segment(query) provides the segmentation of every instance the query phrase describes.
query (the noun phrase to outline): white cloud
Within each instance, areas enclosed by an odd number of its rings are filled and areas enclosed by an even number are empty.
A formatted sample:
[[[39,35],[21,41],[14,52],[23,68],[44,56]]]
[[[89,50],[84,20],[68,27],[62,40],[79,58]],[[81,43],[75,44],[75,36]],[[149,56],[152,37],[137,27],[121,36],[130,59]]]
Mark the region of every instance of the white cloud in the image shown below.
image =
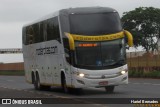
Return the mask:
[[[11,23],[0,23],[0,38],[1,36],[0,43],[0,48],[21,48],[22,46],[22,41],[21,43],[22,39],[21,41],[22,35],[21,37],[22,33],[21,34],[22,30],[22,23],[17,23],[19,22],[13,23],[13,22]]]
[[[160,8],[160,1],[158,0],[0,0],[0,38],[1,36],[0,43],[0,48],[18,48],[22,46],[21,44],[22,42],[21,38],[22,34],[22,27],[25,23],[34,21],[35,20],[40,18],[41,17],[58,10],[63,8],[78,7],[98,6],[111,7],[116,9],[120,14],[121,17],[122,15],[122,13],[128,11],[129,11],[141,6],[145,7],[148,6],[148,7],[151,6],[158,8]],[[5,58],[3,59],[4,58],[0,59],[5,61]],[[7,57],[6,60],[7,62]]]

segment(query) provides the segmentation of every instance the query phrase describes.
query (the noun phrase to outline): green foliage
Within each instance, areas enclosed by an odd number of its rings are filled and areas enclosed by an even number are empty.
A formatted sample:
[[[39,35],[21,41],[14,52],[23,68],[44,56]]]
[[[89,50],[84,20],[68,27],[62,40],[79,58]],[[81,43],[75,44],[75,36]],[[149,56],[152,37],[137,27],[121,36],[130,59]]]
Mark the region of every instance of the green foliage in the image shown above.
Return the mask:
[[[129,71],[129,76],[132,77],[143,77],[143,71]]]
[[[11,70],[7,70],[3,71],[0,71],[0,75],[4,75],[13,76],[24,76],[24,71]]]
[[[124,29],[125,29],[131,32],[133,36],[134,40],[134,45],[135,47],[142,46],[147,52],[151,50],[152,51],[156,50],[157,48],[157,39],[160,35],[160,9],[151,7],[138,7],[140,8],[136,8],[135,10],[123,13],[122,20],[123,25]]]
[[[129,71],[129,77],[135,77],[148,78],[160,78],[160,71],[151,71],[147,72],[141,71]]]

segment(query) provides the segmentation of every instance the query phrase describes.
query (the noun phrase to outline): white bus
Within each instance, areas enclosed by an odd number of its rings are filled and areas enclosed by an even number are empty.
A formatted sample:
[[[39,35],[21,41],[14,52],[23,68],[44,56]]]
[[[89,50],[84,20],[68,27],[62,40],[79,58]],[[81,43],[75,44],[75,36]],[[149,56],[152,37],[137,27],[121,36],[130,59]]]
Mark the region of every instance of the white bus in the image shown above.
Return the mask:
[[[117,11],[111,8],[105,7],[87,7],[85,8],[75,8],[63,9],[57,12],[43,18],[32,23],[28,24],[23,27],[23,53],[25,69],[25,73],[26,81],[30,83],[34,84],[35,89],[49,88],[52,86],[61,86],[65,93],[70,89],[81,89],[87,87],[97,87],[95,88],[104,87],[107,92],[113,92],[115,86],[128,83],[128,68],[126,62],[126,44],[132,46],[133,42],[132,35],[127,31],[122,29],[121,23],[119,15]]]

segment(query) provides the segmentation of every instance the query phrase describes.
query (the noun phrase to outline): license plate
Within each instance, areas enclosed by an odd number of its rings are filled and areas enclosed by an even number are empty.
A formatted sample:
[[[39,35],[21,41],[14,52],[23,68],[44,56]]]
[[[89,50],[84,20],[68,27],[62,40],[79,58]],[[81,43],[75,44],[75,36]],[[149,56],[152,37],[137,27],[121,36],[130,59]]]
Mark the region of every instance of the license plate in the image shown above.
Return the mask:
[[[101,81],[103,82],[99,82],[99,85],[108,85],[108,81]]]

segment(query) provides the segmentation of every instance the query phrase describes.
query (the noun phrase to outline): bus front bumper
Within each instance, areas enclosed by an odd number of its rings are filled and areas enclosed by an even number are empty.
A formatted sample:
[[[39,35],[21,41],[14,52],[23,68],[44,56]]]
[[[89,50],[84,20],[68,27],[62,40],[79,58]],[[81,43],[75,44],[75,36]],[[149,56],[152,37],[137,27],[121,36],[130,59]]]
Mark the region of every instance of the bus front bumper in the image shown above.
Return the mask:
[[[77,88],[93,87],[100,87],[111,86],[115,85],[113,86],[124,84],[128,84],[128,72],[124,74],[116,77],[110,78],[93,79],[82,77],[75,77],[73,82],[72,82],[74,87]]]

